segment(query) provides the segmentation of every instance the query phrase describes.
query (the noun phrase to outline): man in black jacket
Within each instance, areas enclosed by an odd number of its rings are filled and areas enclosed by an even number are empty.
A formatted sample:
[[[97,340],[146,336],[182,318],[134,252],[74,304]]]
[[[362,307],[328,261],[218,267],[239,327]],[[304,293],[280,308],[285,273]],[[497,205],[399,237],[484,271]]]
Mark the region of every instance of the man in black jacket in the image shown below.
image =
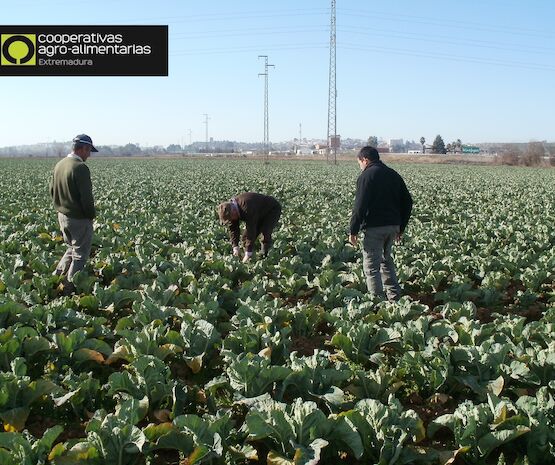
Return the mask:
[[[241,220],[246,222],[246,229],[242,239],[243,245],[245,249],[245,255],[242,261],[248,261],[253,254],[254,244],[258,235],[262,234],[262,241],[261,252],[263,256],[266,256],[272,245],[272,234],[273,230],[276,226],[281,214],[281,204],[273,197],[253,192],[248,192],[237,196],[229,201],[223,203],[218,206],[218,213],[221,223],[228,225],[229,229],[230,237],[233,248],[233,255],[240,256],[239,241],[240,232],[239,223]]]
[[[399,242],[409,220],[412,209],[412,198],[402,178],[398,173],[381,162],[378,151],[374,148],[368,146],[361,149],[358,155],[359,166],[362,171],[357,181],[357,191],[350,224],[350,242],[356,247],[359,230],[364,229],[363,262],[369,292],[381,298],[386,297],[390,300],[398,300],[401,296],[401,289],[398,282],[391,251],[394,242]]]

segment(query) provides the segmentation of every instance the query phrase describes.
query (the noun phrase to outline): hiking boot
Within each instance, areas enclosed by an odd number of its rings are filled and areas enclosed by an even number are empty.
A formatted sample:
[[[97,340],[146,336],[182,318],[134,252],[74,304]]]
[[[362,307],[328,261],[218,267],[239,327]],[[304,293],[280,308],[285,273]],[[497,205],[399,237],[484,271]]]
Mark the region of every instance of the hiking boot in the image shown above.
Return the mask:
[[[75,285],[71,282],[64,280],[63,285],[62,295],[65,296],[70,296],[75,294],[76,293],[76,289]]]

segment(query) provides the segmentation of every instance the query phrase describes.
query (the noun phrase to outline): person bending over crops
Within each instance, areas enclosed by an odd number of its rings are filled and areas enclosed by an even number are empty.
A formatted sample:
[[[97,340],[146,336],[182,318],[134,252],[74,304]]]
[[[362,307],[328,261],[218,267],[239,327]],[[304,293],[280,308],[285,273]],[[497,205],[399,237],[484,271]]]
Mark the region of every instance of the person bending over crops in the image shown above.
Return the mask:
[[[252,192],[248,192],[239,195],[227,202],[221,203],[218,207],[218,213],[221,223],[228,225],[234,256],[240,256],[239,240],[240,232],[239,222],[243,220],[246,224],[246,228],[242,238],[242,241],[245,251],[243,262],[250,260],[253,254],[254,244],[257,238],[261,233],[262,237],[261,252],[263,256],[267,255],[272,245],[272,233],[276,226],[281,214],[281,205],[274,197]]]
[[[362,172],[358,178],[356,194],[350,225],[350,241],[353,246],[357,245],[357,236],[360,230],[364,229],[363,254],[363,264],[369,292],[383,299],[387,296],[388,300],[398,300],[401,296],[401,289],[399,285],[391,252],[394,241],[399,243],[411,215],[413,201],[404,181],[398,173],[381,162],[378,151],[374,147],[366,146],[361,149],[358,155],[358,163]]]
[[[90,172],[85,163],[92,152],[98,152],[89,136],[82,134],[73,139],[73,152],[56,164],[50,185],[50,192],[54,206],[58,214],[58,220],[67,249],[57,266],[54,274],[67,276],[64,285],[64,291],[70,293],[75,290],[72,282],[74,274],[83,269],[90,254],[93,232],[93,220],[96,214],[94,202]]]

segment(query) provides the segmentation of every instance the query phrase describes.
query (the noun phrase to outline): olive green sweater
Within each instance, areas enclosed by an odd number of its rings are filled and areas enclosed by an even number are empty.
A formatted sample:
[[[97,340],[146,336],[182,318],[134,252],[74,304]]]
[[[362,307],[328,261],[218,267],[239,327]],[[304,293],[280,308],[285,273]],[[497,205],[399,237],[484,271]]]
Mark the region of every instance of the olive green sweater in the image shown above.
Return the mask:
[[[83,161],[72,157],[66,157],[56,164],[50,186],[50,192],[55,209],[59,212],[71,218],[84,219],[82,218],[93,219],[96,214],[92,189],[92,185],[89,169]]]

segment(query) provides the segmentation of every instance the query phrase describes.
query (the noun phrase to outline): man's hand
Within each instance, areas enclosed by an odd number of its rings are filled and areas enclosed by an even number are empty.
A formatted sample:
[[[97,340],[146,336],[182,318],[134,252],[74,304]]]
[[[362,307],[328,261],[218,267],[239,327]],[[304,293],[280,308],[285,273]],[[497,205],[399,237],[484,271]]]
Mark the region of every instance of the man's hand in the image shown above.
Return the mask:
[[[240,248],[238,246],[234,246],[233,249],[233,256],[238,257],[240,257]]]
[[[396,245],[397,245],[401,244],[402,240],[402,233],[398,233],[396,236],[395,241]]]
[[[355,247],[357,246],[358,242],[357,236],[351,234],[349,237],[349,242]]]

